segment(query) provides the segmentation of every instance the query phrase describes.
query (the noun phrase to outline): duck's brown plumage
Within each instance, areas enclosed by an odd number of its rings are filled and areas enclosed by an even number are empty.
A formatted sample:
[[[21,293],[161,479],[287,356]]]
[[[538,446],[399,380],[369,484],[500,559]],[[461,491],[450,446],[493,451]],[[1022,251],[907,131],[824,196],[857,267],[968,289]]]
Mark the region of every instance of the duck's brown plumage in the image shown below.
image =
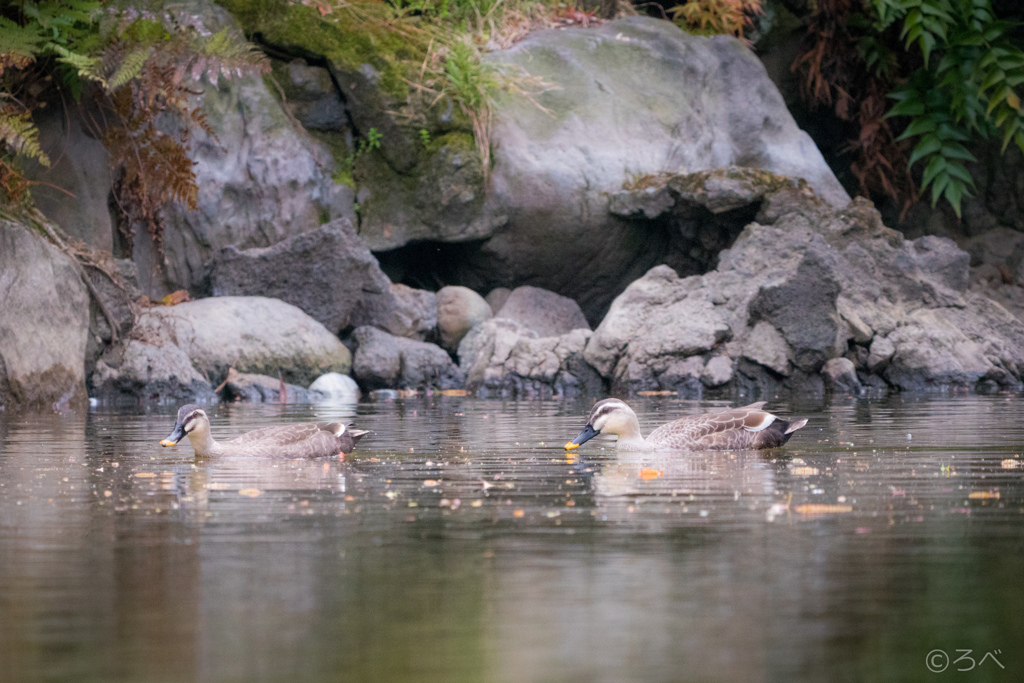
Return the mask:
[[[352,453],[357,442],[369,432],[348,428],[344,423],[302,423],[257,429],[229,441],[216,442],[209,433],[209,419],[200,407],[190,404],[180,408],[174,429],[169,437],[160,443],[164,445],[172,445],[187,435],[197,455],[244,455],[261,457],[310,458]]]
[[[727,409],[697,416],[682,418],[658,427],[646,439],[641,436],[636,415],[628,405],[619,399],[606,399],[595,404],[583,432],[567,446],[574,447],[603,432],[619,435],[618,448],[625,450],[684,450],[767,449],[784,445],[794,432],[806,425],[806,420],[786,421],[762,409],[766,402],[758,402],[744,407]]]

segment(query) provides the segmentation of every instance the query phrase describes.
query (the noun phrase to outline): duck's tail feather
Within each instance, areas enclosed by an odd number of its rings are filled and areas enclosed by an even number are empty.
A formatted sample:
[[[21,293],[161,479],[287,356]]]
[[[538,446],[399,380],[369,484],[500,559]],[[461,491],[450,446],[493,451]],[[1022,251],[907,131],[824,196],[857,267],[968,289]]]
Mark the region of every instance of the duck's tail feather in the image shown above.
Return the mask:
[[[373,433],[369,430],[349,429],[348,428],[347,433],[352,439],[354,444],[358,443],[360,439],[368,434]]]
[[[787,435],[791,434],[796,431],[804,427],[807,423],[807,419],[806,418],[798,420],[789,423],[783,433]]]

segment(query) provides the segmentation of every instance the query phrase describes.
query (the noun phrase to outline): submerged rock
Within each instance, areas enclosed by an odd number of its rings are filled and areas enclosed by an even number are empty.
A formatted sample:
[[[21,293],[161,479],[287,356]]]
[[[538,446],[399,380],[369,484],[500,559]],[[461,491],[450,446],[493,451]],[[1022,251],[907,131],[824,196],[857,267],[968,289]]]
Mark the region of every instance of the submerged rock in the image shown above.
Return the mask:
[[[55,405],[83,405],[87,398],[85,384],[85,358],[89,321],[89,294],[79,275],[79,266],[58,248],[23,224],[0,219],[0,362],[0,405],[50,410]]]
[[[310,385],[309,390],[318,392],[325,396],[324,402],[357,402],[361,394],[357,383],[350,376],[338,373],[328,373],[318,378]]]
[[[434,344],[397,337],[372,327],[361,327],[356,329],[353,336],[358,345],[353,362],[353,373],[360,385],[368,390],[385,389],[461,389],[465,382],[465,375],[444,350]]]
[[[228,372],[227,377],[217,389],[218,396],[224,401],[248,402],[299,403],[315,403],[327,397],[317,391],[286,383],[281,379],[253,373],[241,373],[232,368]]]

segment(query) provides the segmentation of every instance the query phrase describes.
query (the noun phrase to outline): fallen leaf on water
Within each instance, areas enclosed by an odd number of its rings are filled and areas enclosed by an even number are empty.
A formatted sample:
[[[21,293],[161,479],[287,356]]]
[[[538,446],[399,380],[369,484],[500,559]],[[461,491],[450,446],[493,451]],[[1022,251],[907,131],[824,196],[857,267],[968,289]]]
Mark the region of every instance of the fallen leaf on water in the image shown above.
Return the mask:
[[[976,491],[969,493],[968,499],[1000,499],[1000,491]]]
[[[240,495],[253,498],[257,497],[261,495],[262,491],[256,488],[245,488],[238,491]]]
[[[525,516],[525,511],[521,509],[517,509],[513,511],[513,516],[516,518],[521,518]]]
[[[422,484],[425,487],[435,487],[439,484],[439,480],[429,479],[428,480],[424,480]]]
[[[639,475],[641,479],[648,480],[655,479],[664,475],[663,471],[652,468],[646,467],[641,469]]]
[[[398,494],[399,496],[398,492],[394,491],[388,491],[382,494],[390,500],[394,500],[394,499]]]
[[[470,503],[471,507],[481,507],[483,503],[482,502],[481,500],[475,500]]]
[[[167,295],[161,299],[161,304],[168,306],[172,306],[189,301],[190,301],[189,293],[185,290],[178,290]]]
[[[800,467],[793,467],[791,470],[791,474],[799,476],[811,476],[816,475],[820,472],[817,468],[806,466]]]
[[[1014,459],[1005,459],[1001,461],[1001,465],[1003,469],[1015,469],[1021,467],[1021,463],[1022,461]]]
[[[805,504],[794,507],[794,509],[797,513],[810,515],[819,514],[824,514],[847,513],[853,510],[852,506],[847,505],[825,504]]]
[[[451,389],[447,390],[442,390],[438,392],[442,395],[446,396],[459,397],[463,397],[467,396],[467,390],[463,389]]]
[[[677,395],[678,392],[669,390],[649,390],[647,391],[641,391],[637,392],[637,395],[642,396],[668,396]]]
[[[134,475],[137,478],[154,478],[157,476],[156,473],[150,472],[141,472]]]

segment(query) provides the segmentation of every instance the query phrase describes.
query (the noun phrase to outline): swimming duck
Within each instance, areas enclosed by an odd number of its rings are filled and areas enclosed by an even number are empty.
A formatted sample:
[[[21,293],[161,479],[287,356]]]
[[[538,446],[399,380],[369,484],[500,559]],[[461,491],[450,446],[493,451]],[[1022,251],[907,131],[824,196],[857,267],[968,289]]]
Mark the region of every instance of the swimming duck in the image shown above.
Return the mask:
[[[599,434],[618,434],[617,449],[628,451],[758,449],[776,448],[786,443],[794,432],[806,425],[807,419],[802,419],[790,422],[763,410],[765,402],[757,402],[744,407],[727,409],[702,415],[682,418],[658,427],[646,439],[642,437],[636,413],[623,401],[610,397],[596,403],[591,412],[587,424],[577,437],[565,445],[566,449],[575,449]]]
[[[352,452],[357,442],[369,432],[364,430],[350,429],[343,423],[303,423],[258,429],[226,442],[219,443],[211,436],[209,418],[203,409],[196,405],[188,404],[179,409],[175,426],[169,436],[159,443],[163,446],[173,446],[187,435],[197,456],[241,455],[271,457],[306,458],[325,457]]]

